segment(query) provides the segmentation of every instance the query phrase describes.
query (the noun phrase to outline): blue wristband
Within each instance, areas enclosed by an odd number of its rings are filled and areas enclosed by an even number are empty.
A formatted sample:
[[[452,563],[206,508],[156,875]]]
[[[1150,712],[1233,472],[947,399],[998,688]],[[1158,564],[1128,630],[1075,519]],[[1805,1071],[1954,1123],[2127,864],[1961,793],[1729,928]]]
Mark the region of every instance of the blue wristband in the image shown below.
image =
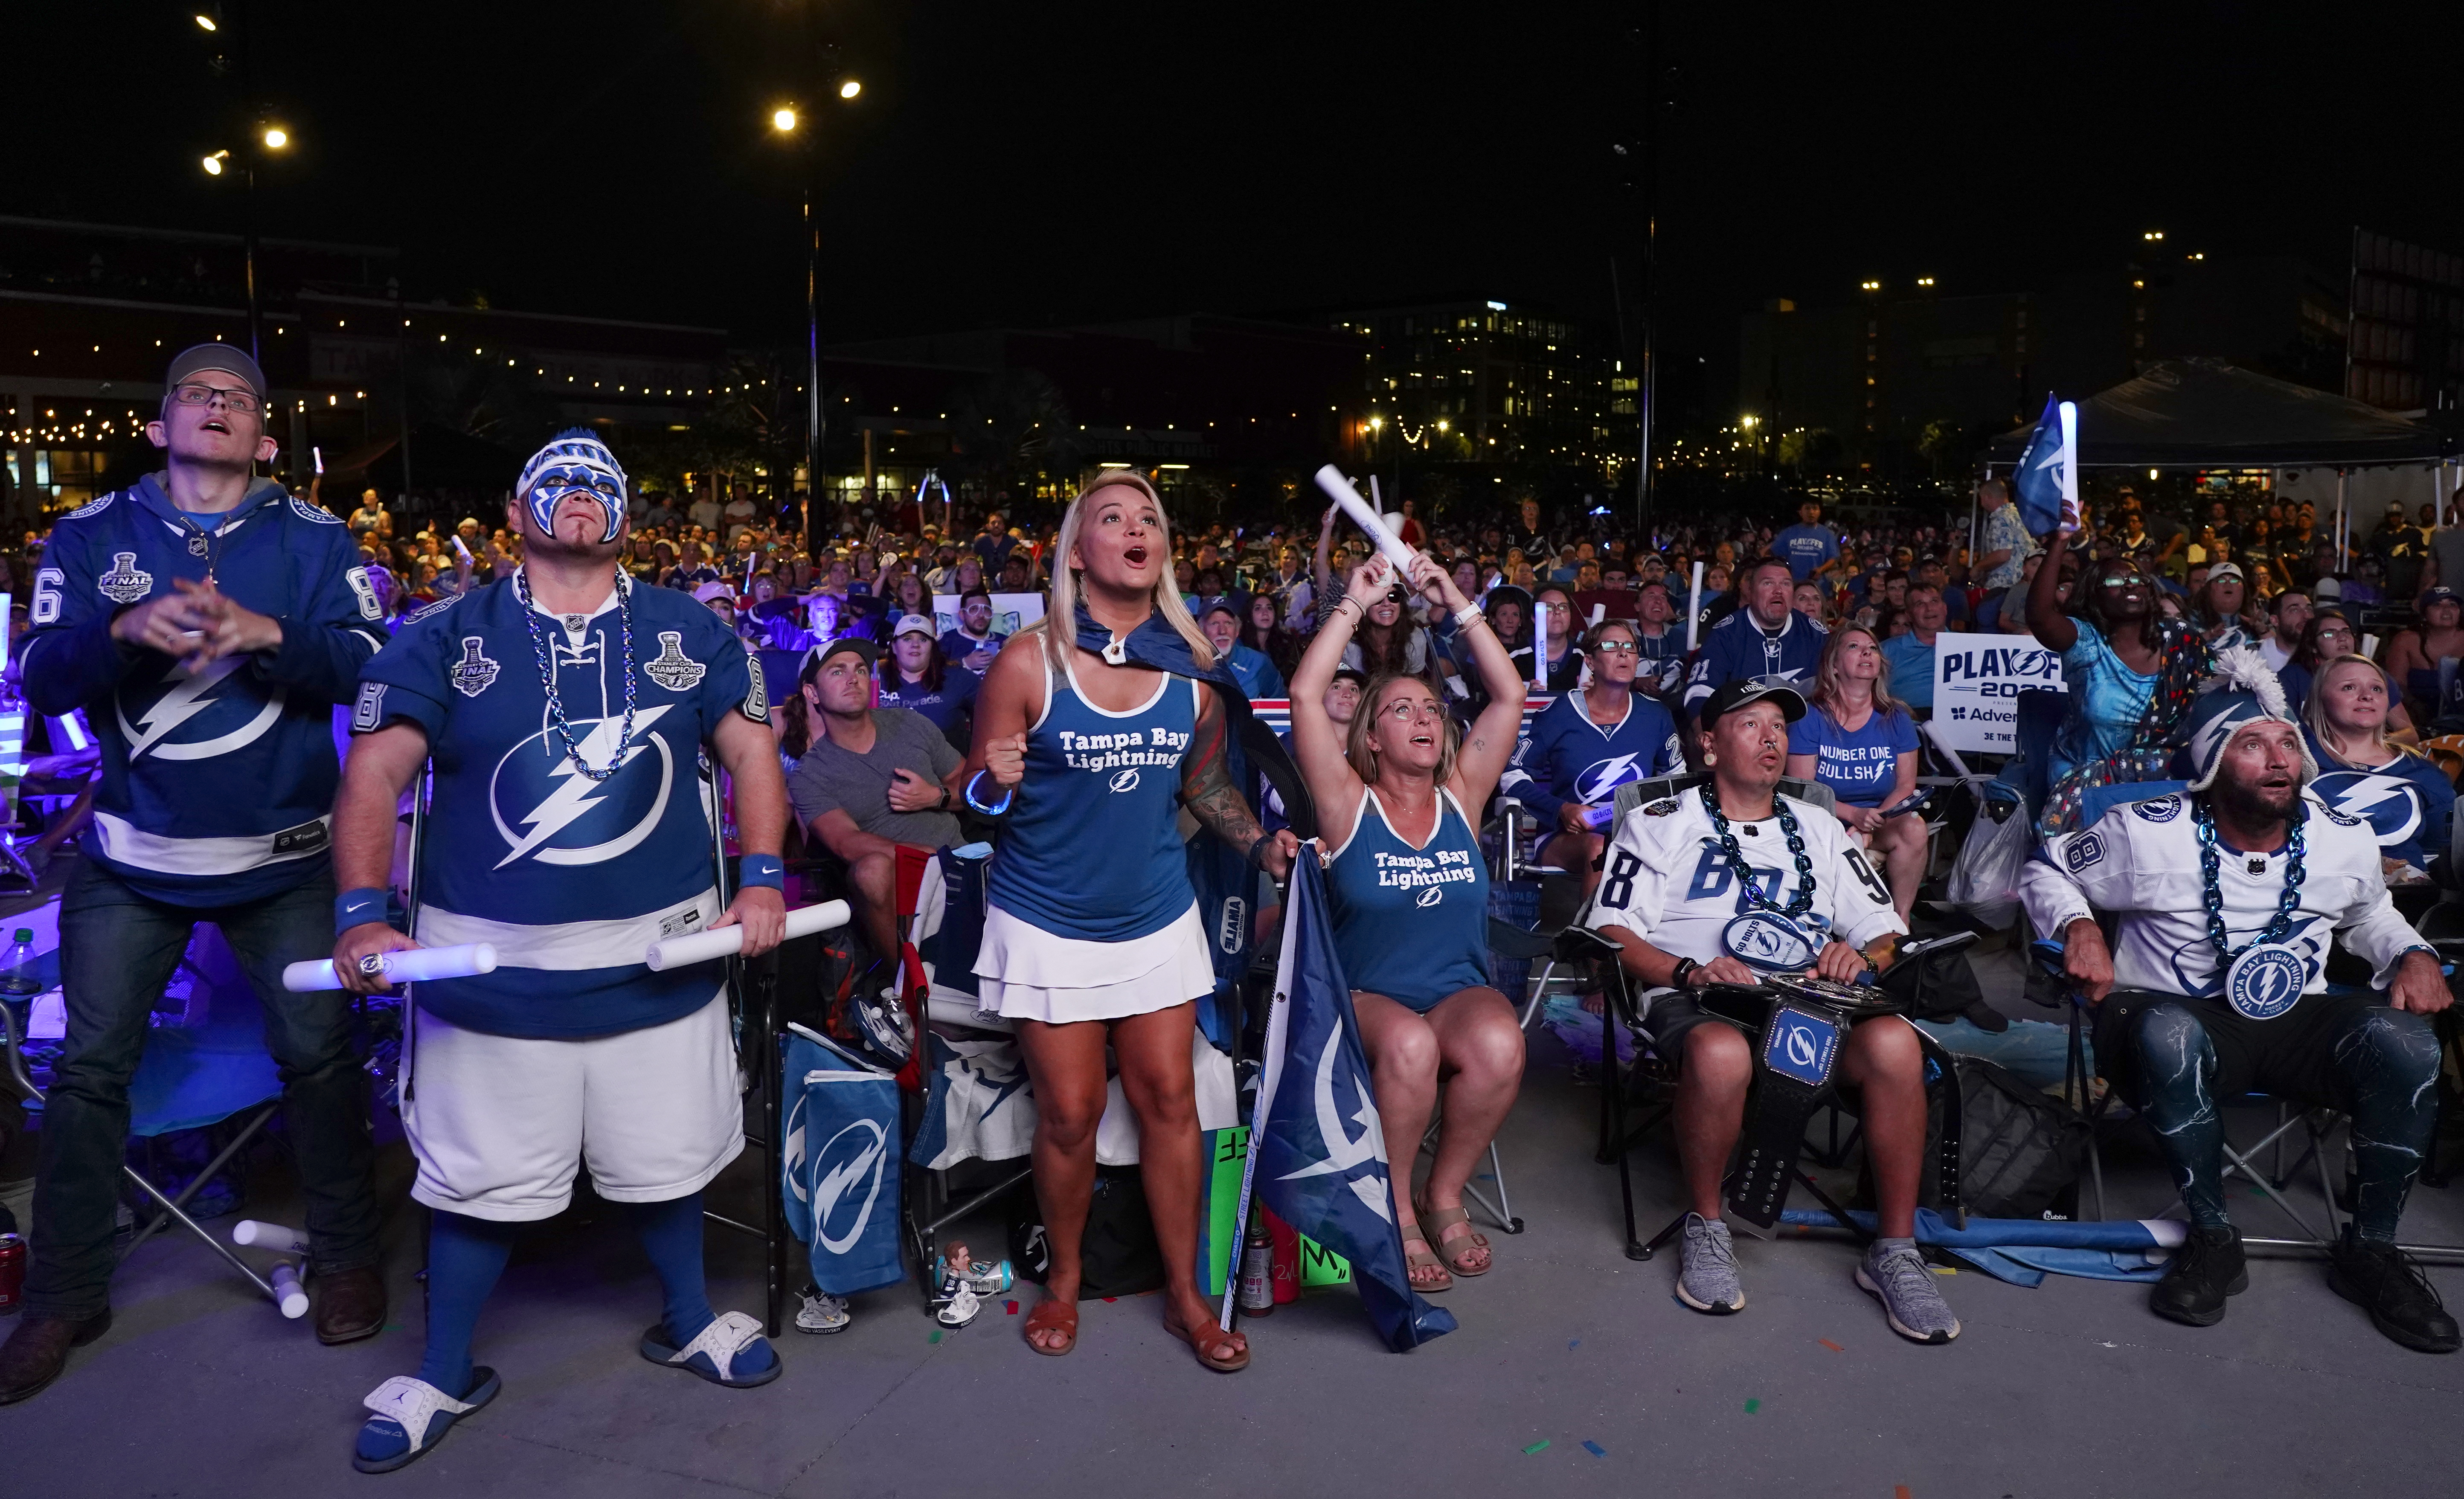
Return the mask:
[[[335,928],[338,936],[360,924],[384,922],[387,920],[389,896],[386,890],[374,887],[363,887],[340,893],[335,900]]]
[[[998,817],[1005,815],[1011,807],[1014,797],[1014,789],[1004,789],[999,803],[988,805],[978,798],[977,786],[986,772],[980,770],[966,785],[964,798],[970,808],[986,816]]]
[[[759,886],[783,891],[784,867],[782,858],[774,854],[748,854],[739,857],[738,887]]]

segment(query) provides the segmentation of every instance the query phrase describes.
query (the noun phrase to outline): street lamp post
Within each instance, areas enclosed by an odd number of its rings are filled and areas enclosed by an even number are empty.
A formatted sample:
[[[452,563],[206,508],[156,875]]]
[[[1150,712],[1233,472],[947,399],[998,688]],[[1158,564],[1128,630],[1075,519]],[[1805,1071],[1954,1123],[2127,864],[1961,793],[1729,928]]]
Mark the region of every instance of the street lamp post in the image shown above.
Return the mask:
[[[821,251],[821,231],[817,214],[816,160],[817,143],[811,132],[805,131],[802,140],[802,199],[805,262],[805,304],[807,342],[807,424],[805,449],[806,486],[801,523],[809,554],[813,538],[811,507],[822,486],[822,453],[825,431],[819,334],[819,266]],[[770,123],[777,134],[793,139],[807,122],[793,105],[781,105],[773,110]],[[852,77],[837,81],[836,93],[839,99],[850,101],[861,96],[862,83]]]

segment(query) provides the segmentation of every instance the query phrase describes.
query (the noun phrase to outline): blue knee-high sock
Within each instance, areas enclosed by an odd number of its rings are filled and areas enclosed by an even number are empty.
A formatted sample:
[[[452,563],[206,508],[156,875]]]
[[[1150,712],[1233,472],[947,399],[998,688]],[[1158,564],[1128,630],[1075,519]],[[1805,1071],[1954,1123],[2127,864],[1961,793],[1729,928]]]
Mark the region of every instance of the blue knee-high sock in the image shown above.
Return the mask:
[[[2184,1007],[2167,1004],[2152,1008],[2141,1016],[2136,1038],[2145,1096],[2144,1113],[2158,1134],[2159,1142],[2192,1222],[2203,1228],[2228,1227],[2221,1175],[2224,1133],[2212,1088],[2218,1064],[2211,1040],[2199,1021]]]
[[[715,1318],[708,1299],[703,1258],[703,1193],[697,1192],[664,1202],[628,1205],[642,1244],[661,1281],[664,1294],[663,1322],[674,1346],[681,1348]]]
[[[426,1348],[417,1378],[453,1397],[461,1397],[470,1387],[473,1367],[471,1350],[478,1313],[505,1267],[520,1225],[490,1221],[440,1210],[432,1212],[428,1265]]]

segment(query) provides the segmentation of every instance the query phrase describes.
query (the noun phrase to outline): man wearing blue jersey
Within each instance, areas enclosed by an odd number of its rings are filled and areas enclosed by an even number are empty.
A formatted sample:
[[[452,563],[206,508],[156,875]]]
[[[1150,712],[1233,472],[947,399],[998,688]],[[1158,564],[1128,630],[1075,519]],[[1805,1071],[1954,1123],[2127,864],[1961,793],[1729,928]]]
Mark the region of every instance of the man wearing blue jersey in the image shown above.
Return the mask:
[[[431,1208],[426,1352],[417,1377],[390,1379],[368,1398],[354,1466],[383,1472],[411,1463],[498,1390],[495,1373],[470,1362],[474,1322],[522,1225],[561,1213],[585,1162],[598,1195],[632,1222],[663,1284],[665,1312],[641,1339],[645,1358],[737,1389],[769,1382],[781,1367],[753,1317],[710,1308],[702,1270],[702,1189],[743,1147],[736,1056],[720,966],[713,962],[650,972],[643,958],[665,936],[740,923],[747,958],[771,949],[782,932],[783,786],[760,678],[723,622],[678,592],[637,586],[616,567],[626,522],[624,471],[594,435],[575,430],[553,441],[526,466],[507,512],[526,558],[510,576],[414,617],[364,671],[353,711],[354,743],[337,813],[336,966],[363,992],[381,953],[414,946],[493,943],[500,964],[491,974],[420,983],[408,1019],[401,1085],[404,1127],[419,1167],[412,1196]],[[425,763],[432,769],[434,836],[422,847],[415,943],[384,921],[397,804]],[[732,776],[743,867],[739,891],[722,914],[697,767],[705,750]]]
[[[1835,572],[1841,554],[1837,534],[1820,523],[1821,508],[1817,501],[1808,500],[1798,507],[1799,524],[1784,529],[1771,539],[1771,554],[1787,562],[1795,582]]]
[[[1632,691],[1638,666],[1639,628],[1624,620],[1605,620],[1589,633],[1583,648],[1593,676],[1589,687],[1565,693],[1532,718],[1498,788],[1533,810],[1551,832],[1535,856],[1540,863],[1582,872],[1586,894],[1598,879],[1595,865],[1605,843],[1615,792],[1629,782],[1683,771],[1683,760],[1674,722],[1657,702]]]
[[[1773,679],[1811,686],[1826,633],[1813,619],[1790,607],[1794,579],[1788,563],[1779,557],[1768,557],[1753,564],[1744,582],[1744,605],[1710,628],[1684,694],[1684,706],[1689,717],[1697,715],[1716,688],[1731,681]]]
[[[338,779],[330,716],[382,640],[381,609],[345,526],[253,472],[276,451],[265,429],[266,384],[254,360],[229,346],[208,343],[175,357],[149,440],[165,451],[166,469],[61,517],[33,579],[23,682],[30,704],[50,716],[84,709],[103,758],[82,865],[63,894],[58,925],[67,1031],[45,1117],[25,1315],[0,1354],[0,1405],[35,1394],[61,1372],[70,1350],[107,1332],[113,1236],[133,1077],[155,1006],[200,921],[218,923],[267,1010],[266,1039],[283,1076],[286,1122],[305,1198],[318,1336],[334,1344],[378,1332],[385,1310],[370,1170],[365,1078],[351,1049],[351,1011],[340,995],[286,992],[280,969],[325,948],[322,914],[332,896],[327,815]]]

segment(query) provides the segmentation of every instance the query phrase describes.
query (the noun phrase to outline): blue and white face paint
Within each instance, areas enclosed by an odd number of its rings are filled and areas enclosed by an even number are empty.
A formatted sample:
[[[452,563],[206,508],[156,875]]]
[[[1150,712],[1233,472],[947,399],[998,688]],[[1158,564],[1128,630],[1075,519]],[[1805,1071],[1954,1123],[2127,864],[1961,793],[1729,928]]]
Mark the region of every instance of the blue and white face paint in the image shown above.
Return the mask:
[[[605,445],[586,429],[576,428],[560,434],[528,461],[517,483],[517,495],[526,505],[531,518],[542,533],[554,536],[554,516],[563,500],[577,495],[599,504],[605,515],[601,544],[615,541],[626,515],[627,476]]]

